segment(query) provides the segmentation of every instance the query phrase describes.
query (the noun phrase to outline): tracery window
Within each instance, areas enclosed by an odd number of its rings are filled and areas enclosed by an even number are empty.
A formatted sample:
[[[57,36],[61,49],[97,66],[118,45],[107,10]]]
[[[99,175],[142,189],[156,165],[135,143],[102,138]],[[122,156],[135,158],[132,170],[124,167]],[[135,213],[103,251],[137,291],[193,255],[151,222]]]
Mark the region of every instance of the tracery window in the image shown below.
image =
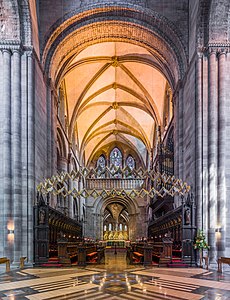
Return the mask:
[[[110,167],[114,166],[115,168],[119,168],[118,167],[122,168],[122,154],[120,150],[116,147],[111,151],[110,156]],[[115,173],[112,177],[115,178],[120,178],[122,177],[121,173]],[[116,172],[116,170],[114,171]]]
[[[126,160],[126,164],[131,170],[135,168],[135,162],[134,158],[130,155],[129,155]]]
[[[121,151],[117,148],[116,147],[111,151],[110,156],[110,166],[114,165],[114,166],[118,167],[122,167],[122,155]]]
[[[130,155],[129,155],[126,160],[126,166],[128,166],[132,171],[135,167],[135,162],[134,158]],[[127,174],[129,173],[127,169],[126,179],[127,178],[133,178],[133,175],[131,174]]]
[[[106,161],[105,157],[102,155],[98,158],[97,163],[97,169],[98,167],[97,176],[99,178],[105,178],[105,173]]]

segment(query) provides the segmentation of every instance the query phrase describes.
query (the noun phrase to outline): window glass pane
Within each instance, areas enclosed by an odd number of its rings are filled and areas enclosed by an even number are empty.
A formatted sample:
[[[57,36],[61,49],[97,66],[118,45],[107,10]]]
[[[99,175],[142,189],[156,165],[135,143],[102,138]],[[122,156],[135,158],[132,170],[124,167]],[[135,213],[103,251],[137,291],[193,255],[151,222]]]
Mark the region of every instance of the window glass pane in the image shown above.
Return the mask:
[[[115,148],[111,151],[110,156],[110,166],[114,165],[114,166],[118,167],[122,167],[122,156],[121,151],[117,148]]]
[[[134,169],[135,167],[135,163],[134,158],[130,155],[129,155],[126,161],[126,165],[131,169]]]
[[[98,167],[97,174],[97,178],[105,178],[105,173],[106,161],[105,157],[102,155],[98,158],[97,163],[97,169]]]

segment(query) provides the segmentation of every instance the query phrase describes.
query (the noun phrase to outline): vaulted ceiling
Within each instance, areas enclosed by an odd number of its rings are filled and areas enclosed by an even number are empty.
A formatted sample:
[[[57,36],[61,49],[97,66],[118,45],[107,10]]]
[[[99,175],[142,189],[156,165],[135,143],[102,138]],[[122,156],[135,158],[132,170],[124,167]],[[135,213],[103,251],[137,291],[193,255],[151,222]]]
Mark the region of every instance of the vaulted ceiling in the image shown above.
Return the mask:
[[[67,102],[66,109],[66,114],[69,121],[69,133],[73,132],[76,145],[76,150],[81,160],[84,158],[86,164],[91,160],[94,155],[107,145],[112,143],[117,145],[121,143],[134,150],[137,154],[145,163],[147,154],[154,145],[154,139],[156,131],[156,125],[162,124],[164,107],[164,97],[167,80],[156,67],[157,63],[156,59],[149,51],[142,47],[133,44],[122,42],[103,42],[88,47],[72,59],[66,67],[63,80]]]

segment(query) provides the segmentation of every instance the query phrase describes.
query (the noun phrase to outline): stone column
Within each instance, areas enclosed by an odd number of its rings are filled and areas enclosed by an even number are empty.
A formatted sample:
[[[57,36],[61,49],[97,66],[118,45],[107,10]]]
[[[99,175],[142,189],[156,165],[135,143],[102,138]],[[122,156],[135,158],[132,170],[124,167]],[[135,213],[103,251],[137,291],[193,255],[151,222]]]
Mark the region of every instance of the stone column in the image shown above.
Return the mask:
[[[0,228],[3,228],[4,214],[4,210],[3,212],[4,206],[4,202],[3,204],[4,199],[3,197],[3,193],[0,193]],[[0,185],[1,191],[3,188],[3,150],[1,146],[0,148]],[[3,143],[3,123],[4,125],[3,118],[4,118],[3,109],[0,109],[0,145],[4,144]],[[4,255],[3,249],[4,241],[4,234],[3,230],[0,230],[0,257],[3,257]],[[3,72],[0,72],[0,81],[2,84],[0,84],[0,95],[3,95],[3,75],[4,77]],[[3,53],[1,49],[0,52],[0,66],[3,66]]]
[[[22,233],[22,181],[21,148],[21,79],[21,54],[19,50],[13,50],[12,63],[12,126],[12,171],[13,189],[12,187],[13,195],[13,200],[14,222],[14,263],[20,263],[20,258],[22,255],[21,251]]]
[[[34,60],[32,52],[30,52],[27,57],[28,77],[28,83],[27,81],[28,89],[28,99],[27,108],[28,112],[27,117],[28,134],[27,138],[28,138],[27,144],[28,150],[28,171],[27,169],[28,175],[28,183],[27,216],[27,232],[28,238],[27,255],[29,262],[33,262],[33,245],[31,242],[33,239],[33,205],[35,198],[35,101],[34,84],[35,80],[34,71],[35,73],[34,66]]]
[[[183,105],[183,90],[184,89],[180,88],[178,98],[178,109],[179,117],[177,120],[179,121],[178,125],[179,123],[179,178],[183,180],[184,180],[184,170],[183,172],[184,164],[184,156],[183,151],[184,153],[183,146],[183,134],[184,130],[183,125],[184,120],[182,119],[184,118],[183,113],[184,112]]]
[[[70,218],[73,218],[74,217],[73,204],[73,196],[71,195],[69,195],[67,199],[68,199],[68,213]],[[73,169],[72,161],[71,158],[71,154],[69,154],[68,167],[68,173],[72,173],[71,172]],[[68,181],[68,187],[69,191],[73,189],[73,182],[70,178]]]
[[[203,209],[202,188],[203,190],[202,181],[203,174],[202,165],[202,103],[202,78],[203,74],[202,70],[203,54],[198,52],[198,56],[196,66],[196,90],[197,88],[196,97],[196,103],[195,107],[196,109],[195,113],[196,113],[195,117],[196,127],[196,151],[195,155],[196,159],[196,179],[195,177],[196,182],[195,186],[196,190],[196,195],[195,200],[196,198],[197,212],[197,228],[203,228]]]
[[[12,262],[13,258],[13,244],[14,234],[8,234],[8,230],[13,230],[15,229],[12,217],[12,184],[11,161],[11,51],[7,49],[3,49],[3,54],[3,100],[2,104],[4,117],[3,126],[3,139],[2,143],[3,153],[3,189],[4,217],[4,228],[3,226],[4,234],[4,256],[8,257]]]
[[[50,177],[52,176],[51,169],[51,159],[52,155],[51,142],[51,136],[52,132],[51,121],[52,117],[51,112],[52,109],[51,108],[52,103],[50,102],[52,101],[51,97],[51,93],[50,82],[47,83],[46,96],[46,109],[47,115],[46,113],[47,121],[47,127],[46,132],[47,130],[47,137],[46,135],[47,141],[47,164],[46,177]]]
[[[218,256],[224,256],[225,244],[226,211],[226,186],[225,175],[226,153],[226,96],[226,92],[225,77],[227,76],[226,67],[226,52],[220,52],[218,59],[218,93],[219,91],[218,98],[218,158],[218,186],[217,209],[218,214],[217,217],[217,226],[221,228],[220,232],[216,234],[217,244]]]
[[[215,231],[217,220],[216,215],[217,217],[217,129],[218,131],[217,116],[218,105],[217,100],[217,65],[216,52],[211,52],[209,55],[209,62],[208,95],[208,209],[209,207],[208,216],[208,242],[211,247],[210,252],[210,262],[215,263],[216,254]]]
[[[174,172],[175,176],[179,177],[179,116],[178,101],[179,103],[178,94],[177,92],[173,97],[173,105],[175,125],[174,136],[174,156],[175,159],[174,164]]]
[[[22,127],[21,136],[22,143],[21,147],[22,153],[21,151],[22,159],[22,190],[23,200],[21,204],[22,214],[22,242],[21,240],[22,246],[22,256],[28,256],[28,251],[27,247],[28,243],[27,228],[28,228],[27,217],[28,195],[28,140],[27,136],[28,128],[28,119],[27,115],[28,105],[27,106],[28,98],[28,88],[27,84],[28,80],[27,55],[28,53],[24,52],[21,57],[21,114],[21,129]]]
[[[173,96],[173,102],[174,120],[174,174],[178,179],[179,177],[179,152],[180,154],[179,147],[179,94],[177,91]],[[178,207],[179,205],[179,198],[180,197],[176,196],[174,198],[174,203],[175,207]]]

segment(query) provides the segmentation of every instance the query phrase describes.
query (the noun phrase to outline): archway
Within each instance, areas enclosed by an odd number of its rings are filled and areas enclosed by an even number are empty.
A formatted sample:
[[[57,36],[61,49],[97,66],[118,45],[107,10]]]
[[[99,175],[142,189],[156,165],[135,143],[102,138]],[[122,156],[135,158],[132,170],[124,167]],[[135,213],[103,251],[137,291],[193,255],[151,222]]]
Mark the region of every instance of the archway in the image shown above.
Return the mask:
[[[71,15],[64,15],[53,26],[43,47],[42,62],[53,83],[53,88],[59,91],[58,96],[65,104],[61,112],[60,120],[70,147],[77,154],[80,167],[95,166],[95,159],[104,153],[109,163],[110,146],[118,148],[122,145],[123,153],[120,164],[126,166],[129,152],[135,158],[136,168],[141,166],[147,171],[153,164],[154,157],[157,147],[157,129],[168,127],[172,118],[172,96],[176,89],[178,81],[183,77],[187,59],[184,43],[169,20],[152,11],[138,7],[134,9],[123,3],[117,6],[110,5],[105,7],[98,4],[74,11]],[[104,239],[104,226],[110,226],[103,221],[106,216],[114,220],[110,210],[115,205],[120,205],[130,218],[123,223],[124,218],[116,220],[114,230],[118,229],[119,224],[126,226],[128,238],[134,239],[138,236],[145,236],[147,223],[145,223],[147,198],[137,200],[135,205],[133,199],[105,199],[98,210],[94,198],[81,199],[81,204],[85,211],[86,216],[85,220],[86,236]],[[122,189],[125,185],[121,181],[130,179],[130,185],[126,188],[132,190],[135,184],[135,178],[122,178],[119,174],[114,176],[100,176],[95,184],[103,184],[111,189],[118,186]],[[143,185],[137,189],[148,188]]]
[[[132,199],[128,197],[124,197],[116,196],[117,197],[99,198],[95,200],[91,212],[88,208],[86,217],[85,236],[89,236],[96,239],[104,240],[105,230],[105,224],[106,226],[106,231],[109,231],[114,235],[109,237],[112,239],[118,240],[120,231],[126,232],[124,237],[123,235],[123,240],[135,240],[138,236],[143,236],[147,229],[145,219],[145,211],[140,208],[138,204],[138,199]],[[120,223],[122,226],[122,230],[118,230]],[[91,199],[87,199],[87,203],[91,203]],[[114,236],[115,232],[116,234],[115,239]]]
[[[118,203],[114,201],[115,202],[108,205],[107,206],[104,211],[103,222],[103,240],[108,241],[115,241],[120,240],[118,241],[128,240],[129,238],[128,231],[129,233],[129,214],[127,209],[125,206]]]

